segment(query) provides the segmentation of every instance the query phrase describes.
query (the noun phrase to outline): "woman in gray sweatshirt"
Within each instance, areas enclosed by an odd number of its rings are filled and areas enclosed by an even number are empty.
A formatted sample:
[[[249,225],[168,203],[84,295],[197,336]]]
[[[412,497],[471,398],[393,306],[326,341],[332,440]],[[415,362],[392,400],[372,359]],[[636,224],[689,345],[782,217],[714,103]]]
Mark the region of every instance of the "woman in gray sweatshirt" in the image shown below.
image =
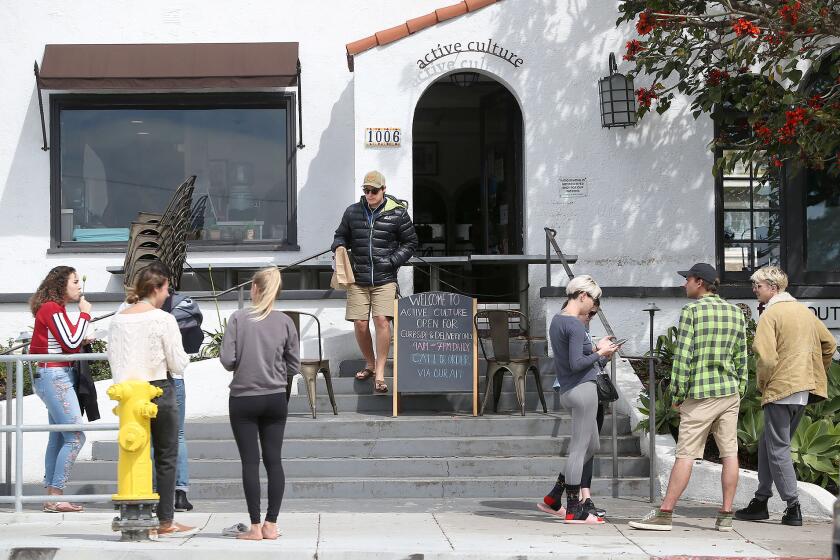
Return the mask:
[[[251,529],[236,538],[249,540],[276,539],[278,535],[276,523],[285,488],[285,477],[282,465],[282,447],[287,415],[286,384],[299,368],[299,339],[293,321],[285,314],[272,308],[281,288],[280,272],[275,266],[259,270],[252,279],[251,292],[251,305],[232,314],[227,323],[220,353],[220,361],[227,370],[235,372],[230,384],[229,418],[241,459],[244,491],[251,521]],[[268,507],[264,523],[260,526],[260,487],[259,472],[261,448],[268,479]]]
[[[599,450],[599,435],[597,423],[598,400],[595,377],[600,370],[598,363],[601,358],[609,358],[619,347],[609,338],[602,339],[594,348],[584,325],[578,316],[587,314],[598,306],[602,290],[589,275],[574,277],[568,284],[566,290],[568,299],[565,308],[553,318],[549,328],[549,339],[554,355],[556,382],[560,392],[560,403],[570,412],[572,427],[565,475],[561,473],[553,489],[538,506],[543,511],[565,518],[566,523],[603,523],[603,518],[596,516],[584,506],[579,497],[584,464]],[[567,493],[567,505],[564,510],[561,505],[563,491]]]

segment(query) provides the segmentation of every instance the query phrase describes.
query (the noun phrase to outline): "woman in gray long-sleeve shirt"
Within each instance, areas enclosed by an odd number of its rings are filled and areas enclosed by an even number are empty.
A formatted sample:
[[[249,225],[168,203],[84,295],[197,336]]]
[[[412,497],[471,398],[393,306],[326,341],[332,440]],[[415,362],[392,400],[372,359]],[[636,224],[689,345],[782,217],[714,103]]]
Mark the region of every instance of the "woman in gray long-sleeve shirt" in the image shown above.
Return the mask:
[[[598,451],[599,439],[597,422],[598,398],[594,380],[599,371],[598,362],[600,358],[611,356],[618,348],[610,338],[600,340],[594,350],[584,325],[578,316],[587,314],[598,305],[602,291],[589,275],[574,277],[566,287],[568,299],[564,310],[553,318],[549,328],[549,339],[554,355],[554,363],[561,404],[571,413],[572,427],[565,476],[561,472],[554,487],[538,506],[542,511],[566,518],[566,523],[603,523],[603,519],[584,507],[580,499],[580,487],[584,463]],[[561,505],[563,491],[567,493],[567,505],[564,510]]]
[[[237,536],[247,540],[276,539],[278,534],[276,523],[285,488],[285,477],[282,465],[282,447],[287,415],[286,387],[288,380],[299,368],[299,340],[296,328],[288,316],[272,307],[281,288],[280,272],[275,266],[258,271],[251,281],[251,307],[233,312],[227,323],[219,360],[228,371],[235,371],[230,385],[229,418],[241,459],[243,483],[251,524],[250,530]],[[260,526],[260,482],[259,478],[260,448],[268,477],[268,507],[264,523]]]

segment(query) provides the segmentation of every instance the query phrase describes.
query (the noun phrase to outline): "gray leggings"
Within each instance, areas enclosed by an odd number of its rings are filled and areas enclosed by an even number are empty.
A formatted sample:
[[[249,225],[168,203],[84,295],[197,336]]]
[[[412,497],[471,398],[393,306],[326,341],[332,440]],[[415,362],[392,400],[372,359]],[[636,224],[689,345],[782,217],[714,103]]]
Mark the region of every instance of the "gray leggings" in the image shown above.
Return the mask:
[[[596,419],[598,408],[598,399],[596,386],[594,382],[585,382],[564,393],[561,393],[559,397],[561,405],[570,412],[572,424],[571,439],[565,469],[565,483],[574,486],[580,485],[584,463],[597,453],[600,445],[598,428]]]

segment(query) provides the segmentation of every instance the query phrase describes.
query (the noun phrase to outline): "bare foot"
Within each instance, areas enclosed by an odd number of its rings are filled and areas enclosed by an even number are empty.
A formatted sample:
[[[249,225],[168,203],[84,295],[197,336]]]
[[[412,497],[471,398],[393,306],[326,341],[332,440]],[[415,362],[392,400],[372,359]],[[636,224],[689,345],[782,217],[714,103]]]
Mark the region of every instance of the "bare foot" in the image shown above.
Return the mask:
[[[262,526],[261,531],[263,538],[269,540],[273,540],[277,539],[279,535],[276,523],[273,523],[265,521]]]
[[[248,532],[237,535],[236,539],[256,541],[263,539],[263,534],[261,528],[259,524],[252,524],[250,529]]]

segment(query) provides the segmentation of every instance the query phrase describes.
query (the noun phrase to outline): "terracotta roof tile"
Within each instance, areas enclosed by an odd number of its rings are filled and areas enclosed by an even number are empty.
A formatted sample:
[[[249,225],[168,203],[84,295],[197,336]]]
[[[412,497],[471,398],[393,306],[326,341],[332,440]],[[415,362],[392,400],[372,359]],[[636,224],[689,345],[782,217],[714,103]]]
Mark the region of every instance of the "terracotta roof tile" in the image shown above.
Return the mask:
[[[346,49],[349,69],[353,72],[353,56],[377,46],[388,44],[444,21],[478,10],[502,0],[464,0],[455,4],[441,8],[427,14],[409,20],[397,26],[376,32],[375,34],[347,44]]]
[[[379,45],[384,45],[408,36],[410,32],[406,22],[397,26],[375,33],[375,36]]]
[[[348,44],[346,46],[347,51],[348,55],[354,55],[374,47],[378,44],[376,36],[372,35]]]
[[[432,12],[410,20],[409,19],[406,23],[410,32],[412,34],[438,23],[436,13]]]
[[[499,0],[465,0],[464,2],[466,5],[469,12],[475,11],[494,3]]]
[[[464,14],[469,11],[465,2],[463,1],[456,4],[435,10],[439,22],[454,18]]]

